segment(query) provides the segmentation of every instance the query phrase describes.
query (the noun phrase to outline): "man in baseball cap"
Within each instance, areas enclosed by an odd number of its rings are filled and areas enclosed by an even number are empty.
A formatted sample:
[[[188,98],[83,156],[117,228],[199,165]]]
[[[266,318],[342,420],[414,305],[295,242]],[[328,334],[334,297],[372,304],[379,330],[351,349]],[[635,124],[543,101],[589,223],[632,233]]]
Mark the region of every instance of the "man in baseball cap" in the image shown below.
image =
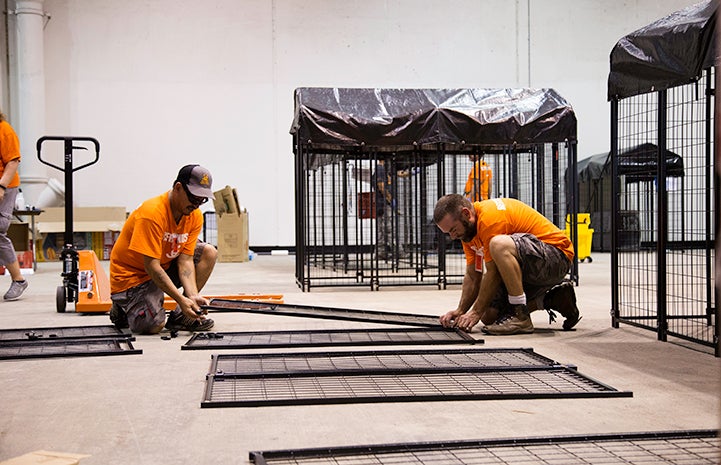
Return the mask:
[[[200,306],[209,304],[207,300],[200,295],[200,291],[208,280],[216,262],[217,251],[214,247],[199,240],[199,235],[203,225],[203,216],[198,207],[213,197],[211,173],[205,168],[195,163],[181,168],[170,191],[145,201],[130,214],[111,252],[110,265],[111,297],[113,304],[110,311],[110,319],[117,328],[130,328],[134,333],[153,334],[160,332],[164,327],[170,330],[209,331],[215,323],[200,311]],[[164,294],[170,296],[177,304],[175,309],[167,315],[163,307]]]

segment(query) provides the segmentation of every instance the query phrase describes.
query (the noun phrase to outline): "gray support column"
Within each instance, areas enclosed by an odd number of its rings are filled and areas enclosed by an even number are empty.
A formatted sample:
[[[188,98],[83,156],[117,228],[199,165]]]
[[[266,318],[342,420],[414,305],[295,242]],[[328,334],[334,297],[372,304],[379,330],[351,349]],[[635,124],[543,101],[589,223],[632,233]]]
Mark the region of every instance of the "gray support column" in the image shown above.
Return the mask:
[[[18,104],[12,120],[13,125],[19,135],[22,158],[20,171],[23,193],[27,203],[33,206],[48,183],[47,169],[37,160],[36,141],[45,134],[45,86],[44,63],[43,29],[47,17],[43,9],[43,0],[16,0],[16,14],[17,74]]]

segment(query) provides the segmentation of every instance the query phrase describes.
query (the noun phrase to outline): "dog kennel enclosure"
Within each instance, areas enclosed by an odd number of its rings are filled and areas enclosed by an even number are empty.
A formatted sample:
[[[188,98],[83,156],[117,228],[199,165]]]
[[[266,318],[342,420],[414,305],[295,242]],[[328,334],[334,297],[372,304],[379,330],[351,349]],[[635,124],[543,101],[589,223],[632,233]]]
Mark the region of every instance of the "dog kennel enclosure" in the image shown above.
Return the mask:
[[[714,171],[715,54],[716,1],[706,1],[676,12],[622,38],[611,51],[608,96],[611,103],[611,178],[613,182],[612,323],[615,328],[623,323],[653,330],[663,342],[672,337],[711,347],[719,357],[719,329],[714,273],[715,232],[717,227],[718,186]],[[637,147],[645,148],[645,165],[629,172],[623,168],[636,162],[627,154]],[[632,239],[627,233],[636,231]]]
[[[482,159],[492,171],[490,197],[516,197],[535,208],[563,230],[567,215],[576,218],[576,117],[570,105],[553,89],[382,89],[300,88],[295,91],[295,112],[291,130],[295,163],[296,282],[303,291],[326,286],[366,286],[373,290],[392,285],[431,285],[444,288],[449,284],[460,284],[465,272],[465,260],[460,242],[440,233],[432,220],[434,205],[443,194],[463,192],[476,159]],[[570,233],[575,244],[575,226]],[[577,278],[577,264],[572,272]]]

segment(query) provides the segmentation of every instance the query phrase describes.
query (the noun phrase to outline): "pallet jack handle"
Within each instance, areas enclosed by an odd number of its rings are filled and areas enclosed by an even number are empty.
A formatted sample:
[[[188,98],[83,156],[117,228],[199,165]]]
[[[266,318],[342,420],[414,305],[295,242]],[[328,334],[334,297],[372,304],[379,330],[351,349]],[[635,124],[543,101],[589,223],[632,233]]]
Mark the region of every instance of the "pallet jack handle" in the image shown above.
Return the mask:
[[[77,137],[43,136],[36,142],[37,156],[40,162],[57,170],[64,172],[65,190],[65,221],[64,246],[60,254],[60,258],[63,263],[63,270],[61,274],[63,278],[63,285],[58,287],[56,296],[57,312],[65,312],[66,302],[73,302],[77,304],[81,288],[85,288],[79,277],[79,252],[74,248],[73,213],[73,173],[98,162],[100,154],[100,143],[93,137]],[[62,141],[64,145],[64,166],[58,166],[42,158],[42,147],[44,143],[51,141]],[[89,142],[93,144],[95,149],[95,158],[91,161],[76,167],[73,164],[73,150],[88,150],[84,145],[73,145],[80,142]]]
[[[100,145],[96,138],[88,137],[44,136],[38,139],[36,146],[37,150],[37,156],[40,162],[58,170],[64,172],[65,192],[65,229],[64,240],[65,244],[73,244],[73,211],[72,207],[73,199],[73,173],[98,162],[100,154]],[[64,166],[59,166],[42,159],[42,144],[48,141],[64,141]],[[75,142],[91,142],[95,148],[95,158],[91,161],[85,164],[75,167],[73,165],[73,150],[87,150],[87,147],[74,145]]]

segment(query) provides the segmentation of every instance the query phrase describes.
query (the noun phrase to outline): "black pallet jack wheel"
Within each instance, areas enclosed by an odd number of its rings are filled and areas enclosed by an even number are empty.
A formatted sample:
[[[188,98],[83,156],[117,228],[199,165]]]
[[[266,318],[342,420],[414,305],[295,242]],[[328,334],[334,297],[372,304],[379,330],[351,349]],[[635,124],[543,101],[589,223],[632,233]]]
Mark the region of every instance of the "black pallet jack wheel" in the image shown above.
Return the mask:
[[[66,290],[64,286],[58,286],[56,290],[56,308],[58,313],[64,313],[66,309]]]

